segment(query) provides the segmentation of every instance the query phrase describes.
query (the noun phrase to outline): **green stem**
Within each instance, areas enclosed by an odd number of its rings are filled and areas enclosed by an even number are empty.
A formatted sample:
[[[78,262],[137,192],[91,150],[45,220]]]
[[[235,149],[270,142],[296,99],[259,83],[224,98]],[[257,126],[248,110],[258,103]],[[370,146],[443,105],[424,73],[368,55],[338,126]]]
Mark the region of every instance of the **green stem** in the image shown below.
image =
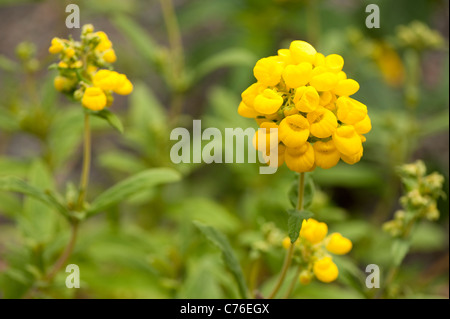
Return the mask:
[[[285,258],[284,261],[280,275],[276,284],[273,290],[269,296],[268,299],[273,299],[279,290],[283,283],[286,276],[288,270],[291,264],[295,245],[291,243]],[[302,210],[303,209],[304,187],[305,173],[301,173],[299,177],[299,191],[297,208],[298,210]]]
[[[299,274],[300,276],[301,269],[301,265],[299,265],[295,274],[293,280],[292,280],[287,292],[284,296],[283,299],[288,299],[291,294],[293,291],[295,287],[298,280]]]
[[[181,39],[181,35],[177,19],[176,17],[172,0],[160,0],[163,15],[166,26],[173,59],[174,59],[175,75],[180,75],[184,67],[184,56],[182,43]]]
[[[184,79],[183,75],[184,73],[184,53],[180,29],[178,23],[172,0],[160,0],[163,16],[167,31],[169,42],[172,61],[170,65],[171,67],[169,75],[169,81],[168,81],[172,94],[169,111],[169,117],[172,125],[175,126],[181,113],[183,104]]]
[[[78,230],[78,222],[73,222],[72,225],[71,232],[71,236],[69,242],[64,251],[58,259],[52,269],[47,275],[45,278],[45,281],[50,282],[64,265],[67,261],[72,253],[76,241]]]
[[[87,191],[89,180],[90,169],[91,159],[91,138],[89,120],[89,114],[85,112],[84,123],[84,142],[83,161],[83,165],[81,178],[80,183],[79,195],[76,208],[82,211]]]
[[[298,197],[297,210],[303,210],[304,191],[305,173],[301,173],[299,177],[299,185],[298,192],[299,196]]]

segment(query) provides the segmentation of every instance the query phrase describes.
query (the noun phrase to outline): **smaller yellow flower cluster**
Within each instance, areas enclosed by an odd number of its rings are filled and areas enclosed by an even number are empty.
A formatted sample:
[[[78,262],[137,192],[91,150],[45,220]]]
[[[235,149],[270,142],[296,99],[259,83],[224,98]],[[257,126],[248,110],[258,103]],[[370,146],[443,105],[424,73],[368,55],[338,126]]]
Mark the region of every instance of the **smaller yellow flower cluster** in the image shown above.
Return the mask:
[[[278,129],[278,152],[278,166],[285,162],[289,169],[298,172],[305,172],[314,170],[316,166],[326,169],[333,167],[342,159],[346,163],[353,164],[359,161],[363,153],[364,135],[371,130],[371,122],[365,105],[350,97],[359,90],[359,83],[347,77],[346,73],[342,71],[344,60],[340,55],[332,54],[326,56],[316,51],[314,47],[304,41],[293,41],[288,49],[279,50],[278,55],[260,59],[256,64],[253,71],[257,82],[248,87],[242,94],[242,100],[237,111],[242,117],[255,118],[260,128],[254,138],[254,146],[261,151],[265,148],[267,157],[270,153],[271,145],[270,128]]]
[[[312,218],[303,221],[299,239],[294,243],[296,249],[301,255],[301,259],[306,269],[301,272],[299,279],[302,284],[308,284],[314,276],[319,280],[326,283],[332,282],[337,279],[339,272],[337,267],[332,258],[327,252],[337,255],[342,255],[348,253],[352,248],[352,242],[348,239],[344,237],[339,233],[333,233],[327,236],[328,230],[327,224],[318,221]],[[283,247],[288,249],[291,244],[288,236],[282,242]]]
[[[112,94],[128,95],[132,92],[133,86],[126,76],[110,70],[101,68],[106,67],[110,68],[110,64],[115,62],[117,58],[111,42],[105,32],[101,31],[95,32],[93,26],[88,24],[83,27],[81,35],[81,41],[77,41],[57,38],[53,38],[49,50],[51,54],[60,54],[61,61],[58,64],[59,75],[54,78],[54,85],[57,90],[72,96],[76,99],[81,101],[83,106],[94,111],[99,111],[112,104],[113,98]]]

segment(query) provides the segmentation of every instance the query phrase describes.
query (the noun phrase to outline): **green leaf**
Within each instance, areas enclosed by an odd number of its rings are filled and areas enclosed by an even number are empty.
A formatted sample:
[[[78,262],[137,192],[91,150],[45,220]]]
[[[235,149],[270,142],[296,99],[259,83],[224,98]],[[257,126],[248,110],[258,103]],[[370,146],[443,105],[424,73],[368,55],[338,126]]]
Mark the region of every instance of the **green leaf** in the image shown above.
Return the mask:
[[[65,215],[67,215],[67,209],[52,196],[51,196],[49,190],[43,191],[35,187],[16,177],[10,176],[0,177],[0,190],[21,193],[32,197],[39,200],[44,203],[51,207],[53,207]]]
[[[288,218],[288,234],[291,240],[291,243],[293,243],[298,239],[299,235],[302,225],[303,220],[311,217],[314,215],[312,212],[304,210],[289,209],[287,212],[289,217]]]
[[[395,238],[393,242],[391,247],[392,265],[396,267],[400,266],[404,258],[405,258],[409,251],[410,247],[410,242],[407,240],[399,238]]]
[[[205,197],[190,197],[181,201],[179,205],[174,209],[170,210],[168,213],[176,220],[182,223],[186,220],[196,220],[211,226],[225,233],[230,233],[239,231],[240,225],[240,220],[222,205],[215,201]]]
[[[115,26],[131,41],[136,49],[140,53],[151,62],[154,63],[158,60],[158,55],[161,50],[159,46],[148,33],[131,18],[125,15],[117,14],[112,21]]]
[[[51,125],[48,139],[49,149],[51,152],[51,162],[54,167],[58,167],[63,164],[67,160],[72,157],[77,150],[80,143],[81,143],[83,135],[83,115],[79,108],[66,108],[58,110],[54,115],[54,119]]]
[[[144,191],[151,187],[166,183],[175,182],[181,179],[181,175],[175,170],[168,168],[157,168],[151,169],[139,173],[124,180],[113,186],[98,196],[92,203],[87,212],[88,216],[106,209],[127,199],[139,192]]]
[[[2,131],[6,131],[11,132],[16,131],[20,129],[20,125],[18,120],[16,116],[5,108],[1,107],[0,110],[0,128]]]
[[[210,73],[218,69],[223,67],[238,66],[243,66],[252,67],[255,62],[256,58],[251,52],[245,49],[239,48],[230,48],[214,55],[204,61],[197,66],[193,75],[192,84],[197,82]]]
[[[194,221],[195,226],[202,232],[205,237],[221,250],[226,265],[234,277],[238,285],[242,298],[247,298],[248,292],[246,284],[242,270],[238,260],[228,240],[225,235],[214,228],[210,226],[205,225],[199,222]]]
[[[147,130],[151,128],[156,128],[160,129],[166,127],[167,120],[165,108],[158,100],[151,89],[142,82],[138,82],[134,84],[133,94],[130,97],[130,121],[133,126],[143,130]]]
[[[104,109],[98,112],[91,112],[89,113],[95,116],[106,120],[110,125],[121,133],[123,133],[124,130],[123,125],[119,118],[113,113],[106,109]]]
[[[311,174],[305,173],[304,191],[303,204],[303,208],[306,209],[311,205],[314,197],[315,191],[315,186]],[[297,207],[298,200],[299,180],[298,174],[295,175],[295,179],[293,182],[289,191],[289,199],[293,207]]]
[[[425,137],[431,135],[439,133],[439,132],[448,131],[449,127],[449,118],[450,114],[448,109],[446,109],[434,115],[430,118],[425,120],[423,124],[424,125],[420,125],[420,131],[419,133],[421,137]]]
[[[0,69],[2,69],[6,71],[13,72],[17,70],[19,66],[19,64],[3,55],[0,55]]]
[[[44,203],[28,195],[24,200],[23,205],[23,213],[20,217],[20,223],[23,228],[24,233],[38,242],[45,243],[51,238],[55,229],[57,215],[54,211],[54,207],[49,207]],[[54,189],[53,179],[47,165],[40,160],[35,160],[30,167],[27,180],[30,186],[35,187],[50,196],[50,192]],[[54,198],[50,197],[52,201]]]

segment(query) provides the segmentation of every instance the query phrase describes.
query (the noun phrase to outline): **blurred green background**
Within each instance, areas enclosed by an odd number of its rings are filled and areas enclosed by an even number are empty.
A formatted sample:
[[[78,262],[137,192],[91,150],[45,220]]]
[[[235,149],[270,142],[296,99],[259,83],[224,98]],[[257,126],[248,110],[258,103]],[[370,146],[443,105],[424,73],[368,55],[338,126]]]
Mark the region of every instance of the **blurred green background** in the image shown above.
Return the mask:
[[[354,248],[349,255],[337,260],[341,275],[335,284],[314,282],[307,286],[297,285],[292,298],[370,298],[374,295],[364,287],[364,270],[367,264],[379,264],[384,279],[391,257],[391,237],[382,230],[382,223],[392,218],[403,190],[394,169],[397,165],[423,159],[430,173],[435,170],[445,177],[444,193],[448,194],[449,161],[448,42],[449,2],[444,0],[415,1],[301,0],[207,0],[172,1],[177,24],[162,14],[160,1],[76,0],[81,10],[81,24],[92,23],[96,29],[105,31],[113,43],[118,59],[114,69],[127,75],[134,85],[134,92],[129,97],[117,97],[111,109],[124,122],[125,132],[121,135],[99,120],[93,122],[93,163],[88,201],[122,179],[148,168],[171,167],[182,173],[181,181],[138,192],[129,200],[83,223],[71,260],[80,267],[81,289],[67,289],[64,284],[66,274],[62,270],[52,285],[42,285],[39,279],[54,262],[69,239],[69,224],[57,213],[34,199],[0,191],[0,298],[239,298],[238,287],[220,256],[220,251],[206,240],[192,222],[196,220],[216,228],[226,235],[237,255],[249,288],[266,294],[274,284],[284,256],[280,241],[287,233],[286,210],[289,206],[288,190],[295,175],[284,166],[274,175],[258,175],[258,164],[172,164],[169,158],[171,128],[178,126],[191,128],[192,119],[202,119],[202,127],[257,127],[255,123],[236,114],[241,92],[254,81],[252,69],[257,59],[272,55],[295,39],[308,41],[324,54],[338,53],[345,58],[344,71],[362,86],[355,98],[367,105],[374,129],[367,135],[362,161],[352,166],[341,163],[330,170],[317,169],[312,175],[317,187],[312,207],[317,219],[328,223],[330,230],[340,232],[353,241]],[[79,36],[80,30],[65,28],[65,8],[71,1],[0,1],[0,175],[15,175],[42,189],[57,189],[65,193],[68,182],[77,183],[81,168],[82,118],[81,106],[68,100],[52,87],[56,72],[46,69],[56,60],[47,51],[53,37]],[[449,298],[448,267],[448,198],[442,198],[437,202],[441,215],[437,222],[422,221],[413,234],[411,251],[386,294],[388,298]],[[380,6],[381,28],[366,29],[366,6],[373,2]],[[178,30],[183,50],[174,54],[173,45],[177,43]]]

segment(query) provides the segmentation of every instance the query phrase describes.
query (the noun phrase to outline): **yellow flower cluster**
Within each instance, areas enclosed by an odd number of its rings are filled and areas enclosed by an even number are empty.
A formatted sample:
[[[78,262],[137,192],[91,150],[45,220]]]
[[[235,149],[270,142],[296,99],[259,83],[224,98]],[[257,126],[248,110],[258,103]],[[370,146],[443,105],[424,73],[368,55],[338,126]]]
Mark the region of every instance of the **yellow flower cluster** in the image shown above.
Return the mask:
[[[314,276],[319,280],[326,283],[332,282],[337,279],[339,272],[337,267],[332,258],[327,252],[338,255],[342,255],[348,253],[352,248],[352,242],[348,239],[344,237],[339,233],[333,233],[327,236],[328,230],[327,224],[318,221],[312,218],[303,221],[299,238],[295,243],[297,251],[301,253],[301,259],[306,269],[301,272],[299,279],[302,284],[308,284]],[[287,236],[282,244],[287,250],[290,246],[290,240]]]
[[[117,58],[111,42],[106,34],[102,31],[94,32],[93,25],[85,25],[82,30],[81,37],[81,41],[75,41],[72,39],[67,39],[53,38],[49,50],[50,54],[60,54],[60,61],[57,66],[60,74],[54,78],[54,85],[57,90],[72,96],[76,99],[81,101],[82,105],[87,108],[94,111],[99,111],[112,104],[113,98],[112,94],[128,95],[132,92],[133,88],[132,84],[125,75],[106,69],[101,69],[106,67],[110,68],[111,63],[115,62]]]
[[[336,165],[340,159],[349,164],[353,164],[359,161],[363,153],[362,143],[366,140],[363,135],[371,131],[371,121],[367,113],[367,106],[350,97],[359,90],[359,83],[349,78],[343,70],[344,60],[340,55],[334,54],[326,56],[317,52],[308,42],[296,40],[292,42],[289,49],[279,49],[278,55],[260,59],[253,69],[257,82],[248,87],[242,94],[242,100],[237,111],[242,117],[255,118],[260,127],[254,138],[254,146],[261,151],[265,149],[267,157],[270,153],[270,128],[278,128],[278,167],[285,162],[289,169],[298,172],[306,172],[314,170],[316,166],[327,169]]]

